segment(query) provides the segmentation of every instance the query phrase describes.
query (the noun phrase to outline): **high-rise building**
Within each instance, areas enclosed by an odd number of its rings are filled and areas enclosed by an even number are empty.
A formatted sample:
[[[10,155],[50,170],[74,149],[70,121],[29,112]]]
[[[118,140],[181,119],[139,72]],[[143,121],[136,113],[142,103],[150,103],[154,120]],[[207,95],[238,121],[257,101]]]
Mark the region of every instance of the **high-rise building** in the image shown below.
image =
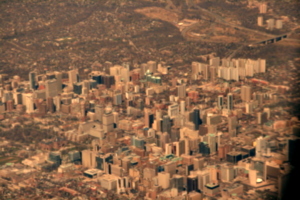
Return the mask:
[[[225,182],[231,182],[234,178],[234,170],[233,165],[228,164],[224,164],[222,165],[221,166],[221,180]]]
[[[258,26],[263,26],[263,16],[258,16],[257,22]]]
[[[181,98],[185,98],[186,96],[186,85],[184,84],[177,86],[178,93],[178,97]]]
[[[57,92],[60,93],[62,92],[62,73],[60,72],[56,72],[58,71],[54,72],[57,83]]]
[[[161,172],[159,173],[158,174],[158,182],[159,186],[160,186],[164,189],[165,189],[169,188],[170,184],[170,174],[166,172]]]
[[[220,58],[219,57],[215,57],[213,58],[212,58],[209,60],[210,64],[209,62],[210,65],[216,67],[217,69],[220,65]]]
[[[103,116],[102,121],[103,119],[102,123],[103,121],[103,128],[105,132],[109,132],[113,130],[114,128],[114,117],[112,113],[111,112],[109,113],[104,113]]]
[[[184,185],[184,177],[180,175],[176,174],[175,174],[172,179],[171,182],[171,186],[172,188],[176,188],[178,191],[179,192],[183,191]]]
[[[147,66],[148,70],[152,73],[155,73],[157,69],[157,65],[155,61],[149,61],[147,62]]]
[[[199,130],[199,126],[202,124],[202,120],[200,118],[200,110],[198,109],[194,109],[192,116],[192,120],[194,124],[195,128],[194,130]]]
[[[25,104],[26,109],[26,113],[32,113],[34,110],[33,94],[34,93],[22,93],[22,102],[24,106]]]
[[[276,29],[282,29],[283,25],[282,20],[278,19],[277,21],[276,19]]]
[[[271,30],[275,29],[274,28],[275,23],[275,19],[272,18],[267,21],[268,25],[268,29]]]
[[[57,83],[58,85],[58,83],[56,79],[51,79],[53,80],[47,80],[45,81],[46,93],[46,98],[50,97],[54,97],[58,95],[59,93],[57,89],[58,89]]]
[[[250,86],[242,86],[241,89],[241,98],[242,100],[247,102],[251,100],[252,92],[252,90]]]
[[[192,191],[198,191],[198,179],[197,175],[189,175],[187,178],[187,191],[188,193]]]
[[[74,84],[72,83],[77,83],[79,80],[78,76],[79,78],[78,69],[74,69],[69,71],[68,72],[69,80],[69,84],[72,85]]]
[[[173,104],[168,106],[168,115],[172,118],[178,115],[179,113],[179,105],[176,103]]]
[[[233,110],[233,103],[234,105],[233,100],[233,94],[232,93],[228,93],[227,96],[227,109],[229,110]]]
[[[223,107],[224,102],[224,98],[223,95],[219,95],[218,98],[218,103],[217,101],[218,105],[217,103],[219,109],[222,109]]]
[[[96,105],[95,106],[95,116],[96,120],[100,121],[101,123],[103,119],[104,109],[104,105],[102,104],[98,104]]]
[[[37,79],[36,81],[37,77],[35,76],[37,76],[36,72],[31,72],[29,73],[29,77],[30,89],[31,89],[35,90],[36,88],[36,83]]]
[[[264,3],[260,4],[259,8],[259,12],[262,14],[268,13],[267,12],[267,3]]]
[[[164,115],[162,121],[162,127],[161,125],[162,129],[162,132],[166,132],[170,134],[171,134],[171,124],[170,117],[168,115]]]
[[[217,72],[217,67],[213,66],[211,66],[210,69],[210,79],[211,81],[215,81],[216,80]]]

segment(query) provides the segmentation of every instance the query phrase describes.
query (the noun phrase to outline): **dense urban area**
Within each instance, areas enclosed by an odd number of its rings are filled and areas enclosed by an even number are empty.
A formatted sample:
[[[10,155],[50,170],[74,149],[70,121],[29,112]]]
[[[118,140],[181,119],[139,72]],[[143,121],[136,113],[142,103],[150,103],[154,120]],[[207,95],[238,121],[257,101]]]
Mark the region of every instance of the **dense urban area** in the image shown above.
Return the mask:
[[[299,199],[295,182],[299,180],[300,116],[300,90],[299,85],[300,53],[300,2],[295,0],[64,0],[0,0],[0,200],[16,199],[57,200],[65,199],[80,200],[112,199],[159,200],[285,200]]]

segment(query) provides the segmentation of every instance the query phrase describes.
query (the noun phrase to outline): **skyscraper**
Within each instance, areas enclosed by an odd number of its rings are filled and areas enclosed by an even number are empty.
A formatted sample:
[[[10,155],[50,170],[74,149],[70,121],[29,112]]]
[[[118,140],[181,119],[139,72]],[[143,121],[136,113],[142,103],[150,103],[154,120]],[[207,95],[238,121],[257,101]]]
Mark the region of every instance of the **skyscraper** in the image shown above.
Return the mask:
[[[186,96],[186,85],[184,84],[177,86],[178,93],[178,97],[181,98],[185,98]]]
[[[193,114],[193,120],[192,120],[195,126],[195,130],[199,130],[199,125],[203,124],[202,123],[202,120],[200,118],[200,110],[198,109],[194,109]]]
[[[234,178],[234,170],[233,165],[228,164],[225,164],[221,165],[221,180],[227,182],[229,182],[233,180]]]
[[[171,124],[170,117],[168,115],[164,115],[163,118],[162,123],[162,127],[161,125],[162,129],[162,132],[166,132],[170,134],[171,134]]]
[[[45,81],[46,93],[46,98],[50,97],[54,97],[58,95],[58,87],[57,85],[58,83],[56,79],[51,79],[53,80],[47,80]]]
[[[233,110],[233,94],[232,93],[228,93],[227,96],[227,109],[229,110]]]
[[[187,191],[188,193],[192,191],[198,191],[198,177],[195,175],[189,175],[187,178]]]
[[[223,107],[224,100],[222,99],[224,99],[223,95],[219,95],[218,98],[218,104],[217,104],[219,109],[222,109]]]
[[[77,69],[73,69],[73,70],[68,71],[69,80],[69,84],[72,85],[74,84],[72,83],[77,83],[79,81],[78,78],[78,70]]]
[[[36,72],[30,72],[29,75],[30,89],[31,89],[35,90],[36,88],[36,74],[37,76]]]
[[[242,100],[247,102],[251,100],[252,90],[250,86],[242,86],[241,89],[241,98]]]

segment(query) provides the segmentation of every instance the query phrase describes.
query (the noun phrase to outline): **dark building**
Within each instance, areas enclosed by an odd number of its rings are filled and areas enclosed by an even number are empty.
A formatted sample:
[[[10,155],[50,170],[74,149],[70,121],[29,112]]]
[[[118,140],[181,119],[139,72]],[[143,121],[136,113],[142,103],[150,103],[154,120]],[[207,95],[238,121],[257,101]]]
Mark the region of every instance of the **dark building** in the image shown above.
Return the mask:
[[[113,156],[109,154],[110,155],[106,155],[102,156],[101,155],[96,157],[97,169],[104,170],[104,165],[105,161],[107,163],[112,163],[113,157]]]
[[[97,84],[103,84],[102,76],[100,75],[96,75],[92,76],[92,79],[96,81]]]
[[[192,122],[194,123],[195,127],[194,131],[195,130],[199,130],[199,126],[202,124],[202,120],[200,118],[200,110],[198,109],[194,109],[192,116]]]
[[[168,115],[164,115],[162,121],[162,127],[161,125],[162,129],[162,132],[166,132],[170,134],[171,134],[171,124],[170,117]]]
[[[49,156],[48,160],[54,163],[55,163],[56,166],[59,166],[60,165],[62,160],[60,156],[59,152],[51,152],[49,155]]]
[[[288,139],[288,161],[289,161],[291,165],[295,165],[297,163],[299,158],[297,154],[298,152],[294,151],[296,150],[296,146],[300,146],[300,139],[298,138],[294,138],[296,139]]]
[[[105,88],[110,88],[111,86],[115,84],[115,80],[114,76],[112,76],[106,75],[108,76],[104,76],[103,79],[103,84],[107,87]]]
[[[242,160],[242,153],[240,152],[236,152],[235,151],[227,153],[226,157],[227,161],[227,162],[236,163],[241,160]]]
[[[251,146],[244,146],[241,148],[241,152],[242,151],[248,154],[250,158],[251,157],[255,156],[255,147]]]
[[[183,176],[179,175],[174,175],[172,179],[171,180],[171,187],[173,188],[177,188],[178,192],[179,192],[183,191],[184,185],[184,181]]]
[[[82,92],[82,86],[83,88],[82,83],[74,83],[73,86],[73,92],[76,94],[80,95]]]
[[[207,142],[202,142],[200,143],[199,144],[199,153],[200,153],[204,156],[210,155],[210,150],[209,146]]]
[[[192,191],[198,191],[198,179],[196,175],[191,175],[187,177],[187,191],[188,193]]]

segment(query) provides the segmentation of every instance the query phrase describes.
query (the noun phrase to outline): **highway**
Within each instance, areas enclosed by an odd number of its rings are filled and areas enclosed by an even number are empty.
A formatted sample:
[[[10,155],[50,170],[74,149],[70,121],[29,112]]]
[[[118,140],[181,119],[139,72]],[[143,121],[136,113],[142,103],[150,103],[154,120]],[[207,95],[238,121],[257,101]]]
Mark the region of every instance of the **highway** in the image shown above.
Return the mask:
[[[251,32],[257,34],[259,34],[268,38],[274,38],[278,36],[271,34],[270,34],[260,31],[251,29],[235,24],[230,23],[224,20],[224,18],[206,9],[200,7],[200,6],[193,4],[194,8],[196,8],[201,12],[209,17],[214,19],[214,22],[212,23],[219,23],[224,25],[229,26],[236,29],[242,30],[247,32]],[[200,22],[196,23],[195,23],[188,27],[182,30],[182,34],[184,37],[188,36],[187,33],[199,25],[200,25]],[[286,38],[285,41],[294,42],[300,43],[300,40],[291,38]],[[284,35],[289,35],[294,32],[295,28],[290,32],[285,34],[281,34]],[[239,48],[241,50],[243,46],[245,46],[250,44],[245,44],[241,47]],[[268,40],[267,38],[266,40]]]

